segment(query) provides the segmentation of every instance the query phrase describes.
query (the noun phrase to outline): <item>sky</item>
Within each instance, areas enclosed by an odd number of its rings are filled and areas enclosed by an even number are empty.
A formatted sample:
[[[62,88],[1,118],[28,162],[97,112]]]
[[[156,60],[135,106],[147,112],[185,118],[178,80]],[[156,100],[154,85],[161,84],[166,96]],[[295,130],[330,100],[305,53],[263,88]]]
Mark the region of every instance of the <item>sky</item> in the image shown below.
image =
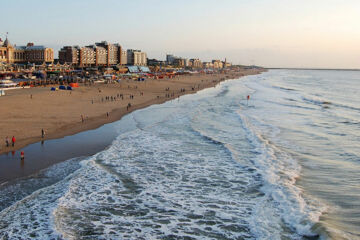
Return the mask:
[[[360,68],[360,0],[163,0],[31,0],[1,0],[0,37],[4,39],[7,31],[11,44],[23,45],[29,42],[54,48],[56,52],[64,45],[88,45],[104,40],[115,43],[119,43],[126,49],[140,49],[147,52],[149,58],[165,59],[167,52],[185,58],[199,58],[204,61],[227,58],[231,63],[249,65],[254,64],[266,67],[331,68]]]

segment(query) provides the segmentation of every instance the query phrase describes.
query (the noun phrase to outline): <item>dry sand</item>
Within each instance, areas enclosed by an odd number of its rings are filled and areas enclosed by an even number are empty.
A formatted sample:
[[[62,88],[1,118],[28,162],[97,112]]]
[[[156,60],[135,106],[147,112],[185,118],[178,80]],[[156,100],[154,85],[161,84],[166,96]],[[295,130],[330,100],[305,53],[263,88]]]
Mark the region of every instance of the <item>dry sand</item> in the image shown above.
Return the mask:
[[[262,70],[252,70],[244,70],[240,72],[223,74],[203,74],[180,76],[170,79],[149,79],[144,82],[140,82],[129,80],[124,80],[120,83],[108,84],[97,84],[90,86],[81,86],[71,91],[59,90],[61,91],[50,91],[50,86],[26,89],[8,90],[5,96],[0,97],[0,154],[6,152],[13,151],[35,142],[41,141],[41,128],[46,132],[45,139],[50,139],[59,138],[77,133],[83,131],[96,128],[104,124],[118,120],[126,114],[137,109],[151,105],[161,103],[185,94],[193,93],[199,90],[213,86],[226,79],[231,79],[246,75],[257,74]],[[15,147],[5,147],[5,136],[7,136],[11,142],[11,137],[15,135],[16,141]],[[106,96],[115,97],[115,100],[105,100]],[[131,108],[127,110],[128,103],[131,103]],[[123,93],[124,99],[117,96]],[[81,114],[85,120],[82,122]],[[184,88],[185,92],[179,91]],[[170,93],[170,97],[165,96]],[[134,98],[130,99],[131,94]],[[169,91],[165,90],[169,87]]]

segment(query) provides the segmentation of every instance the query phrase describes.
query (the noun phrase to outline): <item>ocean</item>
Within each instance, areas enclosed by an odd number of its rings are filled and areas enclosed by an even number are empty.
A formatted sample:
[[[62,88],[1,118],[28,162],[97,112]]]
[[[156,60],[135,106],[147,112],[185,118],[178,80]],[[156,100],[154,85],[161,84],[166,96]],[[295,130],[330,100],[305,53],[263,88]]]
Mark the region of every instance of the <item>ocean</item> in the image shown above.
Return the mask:
[[[34,175],[0,188],[0,239],[360,239],[360,71],[271,70],[261,74],[223,82],[217,86],[161,104],[133,112],[114,124],[117,131],[117,137],[108,148],[90,157],[79,157],[59,163]]]

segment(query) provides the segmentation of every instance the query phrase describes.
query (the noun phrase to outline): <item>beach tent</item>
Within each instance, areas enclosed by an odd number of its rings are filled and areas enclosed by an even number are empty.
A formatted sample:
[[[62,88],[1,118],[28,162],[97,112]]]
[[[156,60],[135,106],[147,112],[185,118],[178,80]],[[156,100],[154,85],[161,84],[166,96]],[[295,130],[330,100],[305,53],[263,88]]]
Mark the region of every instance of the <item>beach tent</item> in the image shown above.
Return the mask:
[[[59,88],[61,90],[66,90],[66,87],[62,85],[60,85]]]
[[[79,84],[77,83],[70,83],[70,85],[69,83],[70,87],[74,88],[79,87]]]
[[[67,86],[67,90],[72,90],[72,87],[71,86]]]
[[[51,91],[55,91],[56,89],[57,88],[53,87],[52,86]]]

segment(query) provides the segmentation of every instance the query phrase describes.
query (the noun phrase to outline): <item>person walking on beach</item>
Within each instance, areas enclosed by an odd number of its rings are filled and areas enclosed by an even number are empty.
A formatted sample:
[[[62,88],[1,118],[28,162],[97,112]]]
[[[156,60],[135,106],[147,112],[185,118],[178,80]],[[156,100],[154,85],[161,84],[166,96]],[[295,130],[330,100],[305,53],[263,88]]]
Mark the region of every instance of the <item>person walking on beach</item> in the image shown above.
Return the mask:
[[[6,147],[9,147],[9,140],[7,135],[5,139]]]
[[[14,148],[16,140],[14,136],[12,138],[12,145]]]
[[[42,138],[44,138],[45,134],[45,132],[43,128],[41,131]]]

